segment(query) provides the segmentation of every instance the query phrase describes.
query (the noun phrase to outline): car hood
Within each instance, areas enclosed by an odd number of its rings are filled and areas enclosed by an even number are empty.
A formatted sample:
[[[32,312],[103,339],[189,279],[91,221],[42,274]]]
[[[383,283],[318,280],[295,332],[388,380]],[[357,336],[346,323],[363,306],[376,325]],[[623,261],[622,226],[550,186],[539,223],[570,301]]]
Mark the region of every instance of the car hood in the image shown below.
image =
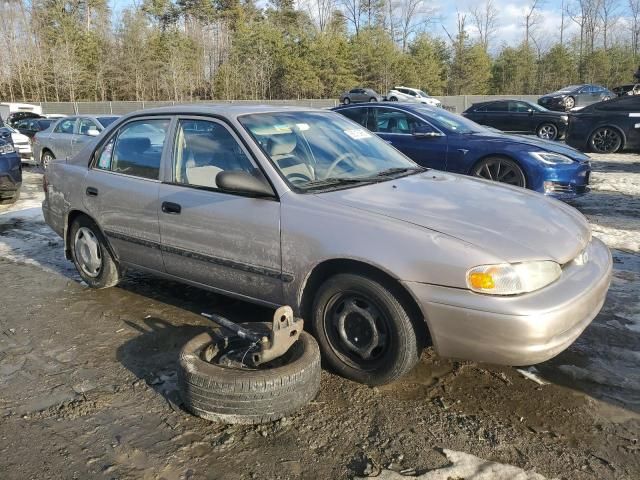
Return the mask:
[[[563,143],[546,140],[533,136],[507,134],[496,131],[487,130],[480,133],[474,133],[469,136],[475,140],[480,140],[488,142],[507,142],[510,144],[516,143],[520,145],[525,149],[530,149],[531,151],[540,150],[544,150],[564,155],[579,161],[587,161],[590,157],[583,153]]]
[[[319,198],[348,207],[394,219],[448,235],[473,245],[503,261],[516,262],[531,260],[551,260],[563,264],[573,259],[588,243],[592,234],[585,218],[576,210],[563,203],[523,189],[455,174],[430,170],[424,173],[375,184],[316,194]]]

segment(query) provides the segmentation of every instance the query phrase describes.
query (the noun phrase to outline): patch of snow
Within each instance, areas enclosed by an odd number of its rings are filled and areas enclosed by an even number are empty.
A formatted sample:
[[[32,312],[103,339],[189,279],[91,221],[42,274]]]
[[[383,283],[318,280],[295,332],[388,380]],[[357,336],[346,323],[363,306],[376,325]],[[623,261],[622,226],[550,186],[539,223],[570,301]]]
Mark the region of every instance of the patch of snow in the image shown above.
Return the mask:
[[[420,480],[450,480],[454,479],[475,480],[546,480],[546,477],[531,471],[527,471],[511,465],[488,461],[472,455],[462,452],[444,449],[443,452],[451,463],[450,466],[430,471],[418,476],[407,477],[391,470],[383,470],[376,478],[382,480],[404,480],[408,478],[412,478]]]
[[[529,367],[528,369],[524,369],[520,368],[516,369],[522,376],[530,380],[531,380],[540,385],[546,385],[549,383],[541,378],[538,374],[538,370],[534,367]]]

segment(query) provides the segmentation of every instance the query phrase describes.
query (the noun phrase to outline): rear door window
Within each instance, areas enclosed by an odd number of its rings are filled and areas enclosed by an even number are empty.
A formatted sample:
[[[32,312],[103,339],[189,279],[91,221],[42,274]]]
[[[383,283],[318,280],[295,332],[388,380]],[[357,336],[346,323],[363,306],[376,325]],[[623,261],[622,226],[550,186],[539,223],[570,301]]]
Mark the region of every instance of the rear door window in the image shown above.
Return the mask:
[[[170,121],[169,119],[144,119],[130,122],[121,127],[116,133],[98,152],[96,167],[105,170],[145,178],[157,180],[159,176],[162,154]]]
[[[339,113],[352,120],[360,124],[365,127],[367,127],[367,123],[368,109],[363,107],[355,107],[353,108],[348,108],[340,111]]]
[[[73,134],[76,121],[75,117],[74,118],[66,119],[59,122],[54,129],[54,133]]]
[[[506,102],[495,102],[488,105],[487,106],[486,111],[489,112],[500,112],[500,113],[509,111],[508,110],[508,103]]]
[[[376,111],[376,118],[375,131],[379,133],[404,134],[412,134],[418,125],[427,125],[426,123],[407,113],[402,111],[386,108],[378,108]]]

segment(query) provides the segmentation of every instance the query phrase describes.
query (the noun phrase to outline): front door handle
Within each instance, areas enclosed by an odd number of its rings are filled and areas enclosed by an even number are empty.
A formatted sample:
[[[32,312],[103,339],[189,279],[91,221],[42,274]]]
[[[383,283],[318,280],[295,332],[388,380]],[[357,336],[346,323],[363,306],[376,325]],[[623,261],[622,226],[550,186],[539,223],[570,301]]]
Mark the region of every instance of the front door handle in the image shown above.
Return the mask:
[[[89,196],[94,196],[94,197],[98,196],[98,189],[94,187],[87,187],[86,190],[86,195]]]
[[[163,202],[161,207],[163,212],[169,214],[180,214],[181,212],[181,205],[171,202]]]

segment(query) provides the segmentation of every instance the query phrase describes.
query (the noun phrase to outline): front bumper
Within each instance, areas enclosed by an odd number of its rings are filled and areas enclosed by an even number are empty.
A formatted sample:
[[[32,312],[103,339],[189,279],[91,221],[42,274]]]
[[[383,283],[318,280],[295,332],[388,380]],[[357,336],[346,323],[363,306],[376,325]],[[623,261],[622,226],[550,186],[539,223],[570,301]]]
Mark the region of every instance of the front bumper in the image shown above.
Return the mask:
[[[425,316],[436,351],[442,356],[507,365],[530,365],[545,361],[555,356],[570,346],[596,316],[602,307],[611,281],[612,259],[608,248],[599,240],[594,238],[588,247],[589,259],[585,265],[579,265],[574,262],[564,265],[560,279],[545,288],[528,294],[505,297],[477,294],[468,290],[410,282],[404,282],[419,303]]]
[[[22,160],[32,160],[33,158],[33,153],[31,145],[27,143],[23,144],[15,144],[14,142],[14,147],[16,151]]]
[[[584,194],[588,192],[591,172],[591,166],[589,161],[583,161],[570,164],[561,164],[528,170],[529,187],[538,192],[562,200],[569,200]]]

